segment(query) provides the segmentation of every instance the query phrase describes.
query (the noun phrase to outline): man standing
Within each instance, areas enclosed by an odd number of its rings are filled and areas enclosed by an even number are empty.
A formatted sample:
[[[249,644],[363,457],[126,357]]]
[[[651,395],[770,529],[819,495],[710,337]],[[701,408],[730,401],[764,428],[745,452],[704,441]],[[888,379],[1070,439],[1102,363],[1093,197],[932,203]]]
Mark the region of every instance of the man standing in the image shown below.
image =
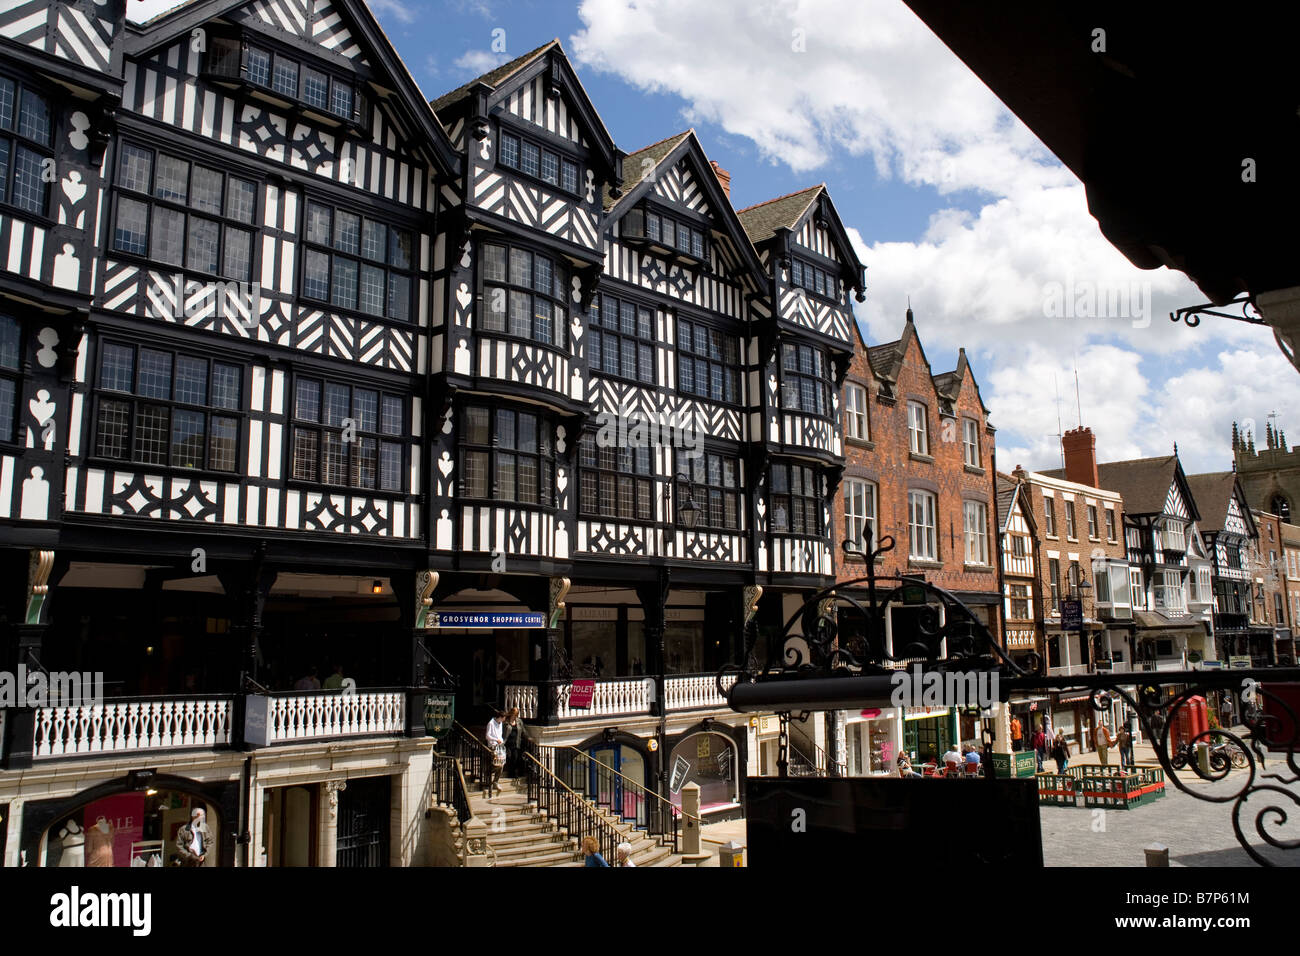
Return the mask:
[[[1108,765],[1108,755],[1109,747],[1115,744],[1116,740],[1111,734],[1105,723],[1099,720],[1094,733],[1094,738],[1100,765],[1104,767]]]
[[[1233,717],[1234,709],[1230,693],[1225,693],[1222,705],[1220,709],[1222,718],[1221,723],[1224,728],[1230,729],[1234,724]]]
[[[1019,752],[1022,748],[1022,725],[1017,716],[1012,716],[1010,723],[1010,733],[1012,746],[1012,750]]]
[[[342,664],[336,663],[333,672],[324,682],[322,686],[324,690],[339,690],[343,688],[344,682],[344,670]]]
[[[1121,772],[1132,772],[1133,767],[1132,746],[1132,736],[1126,726],[1121,726],[1116,738],[1116,743],[1119,750],[1119,763]]]
[[[1031,738],[1031,744],[1035,752],[1037,767],[1037,772],[1043,772],[1043,765],[1047,752],[1047,738],[1042,725],[1040,725]]]
[[[197,867],[204,865],[207,852],[211,842],[211,835],[206,823],[206,813],[204,809],[196,807],[192,811],[190,823],[178,827],[175,843],[177,854],[182,866]]]

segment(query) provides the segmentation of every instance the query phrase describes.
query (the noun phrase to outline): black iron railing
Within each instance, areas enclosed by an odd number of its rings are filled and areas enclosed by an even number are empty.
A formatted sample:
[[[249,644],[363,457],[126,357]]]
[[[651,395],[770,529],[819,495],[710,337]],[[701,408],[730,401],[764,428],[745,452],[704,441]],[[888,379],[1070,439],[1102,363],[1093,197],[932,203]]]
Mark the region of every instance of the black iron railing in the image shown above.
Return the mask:
[[[486,789],[495,770],[494,755],[490,748],[459,722],[455,722],[447,737],[445,747],[447,753],[458,761],[467,779],[473,780]]]
[[[435,803],[454,808],[458,821],[462,826],[472,817],[464,775],[459,760],[455,757],[435,754],[433,766],[433,794]]]
[[[522,756],[528,782],[528,800],[538,807],[539,812],[556,821],[561,830],[581,841],[589,836],[596,839],[599,851],[611,867],[616,859],[616,848],[624,839],[624,835],[593,803],[567,785],[539,760],[534,746],[523,749]]]
[[[534,746],[534,752],[543,765],[548,767],[567,785],[590,801],[664,846],[672,847],[673,852],[680,852],[680,828],[683,811],[644,785],[574,747],[556,747]]]

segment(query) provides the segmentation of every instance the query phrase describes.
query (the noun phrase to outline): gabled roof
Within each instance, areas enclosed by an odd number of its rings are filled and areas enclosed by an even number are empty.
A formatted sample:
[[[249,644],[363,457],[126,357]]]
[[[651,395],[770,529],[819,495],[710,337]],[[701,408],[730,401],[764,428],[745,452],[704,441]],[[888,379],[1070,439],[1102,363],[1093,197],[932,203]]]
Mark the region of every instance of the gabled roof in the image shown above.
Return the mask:
[[[970,369],[969,361],[963,346],[959,350],[958,363],[956,369],[952,371],[933,376],[936,390],[942,396],[954,402],[959,398],[963,379],[969,373],[974,388],[982,410],[987,416],[988,408],[984,405],[978,384],[973,373]]]
[[[913,312],[909,305],[906,313],[904,329],[899,339],[868,348],[868,360],[876,377],[892,383],[896,382],[911,341],[915,340],[928,369],[929,365],[922,346],[916,336]]]
[[[1013,507],[1017,497],[1021,497],[1020,512],[1029,527],[1031,535],[1036,534],[1036,527],[1031,508],[1025,498],[1025,483],[1019,481],[1012,476],[999,472],[996,476],[996,490],[998,525],[1000,533],[1006,533],[1008,529]]]
[[[487,72],[431,102],[431,107],[445,122],[447,111],[474,95],[481,95],[480,103],[489,109],[514,91],[515,87],[533,79],[543,67],[538,61],[554,55],[551,81],[568,93],[580,123],[589,131],[593,139],[592,148],[604,161],[604,169],[614,176],[618,176],[618,148],[568,59],[559,40],[553,39],[527,53]]]
[[[1254,525],[1253,518],[1235,472],[1228,471],[1187,476],[1187,482],[1202,518],[1200,524],[1206,532],[1223,532],[1226,528],[1229,504],[1233,496],[1237,495],[1239,505],[1248,528]]]
[[[483,84],[494,89],[516,72],[553,47],[559,46],[559,39],[553,39],[529,52],[495,68],[432,101],[430,105],[436,113],[465,98],[475,85]]]
[[[751,241],[757,245],[770,238],[781,228],[794,229],[825,187],[824,183],[756,204],[741,210],[737,214]]]
[[[655,169],[683,142],[694,133],[693,128],[666,138],[625,156],[622,161],[621,175],[624,183],[634,182],[639,184],[644,177],[644,170],[648,168]],[[610,188],[606,186],[603,192],[603,206],[607,211],[626,198],[626,193],[616,199],[612,195]],[[643,165],[649,159],[650,167]]]
[[[391,78],[415,127],[426,135],[432,145],[435,161],[441,164],[446,174],[457,174],[460,169],[460,162],[443,128],[426,104],[423,94],[364,0],[331,0],[333,6],[349,18],[359,37],[377,61],[375,65]],[[124,47],[126,55],[138,58],[189,33],[195,28],[248,4],[250,0],[193,0],[165,12],[143,24],[128,23]]]
[[[626,156],[622,163],[622,180],[626,188],[616,200],[606,189],[604,201],[609,223],[615,221],[638,203],[653,187],[658,177],[645,175],[645,160],[651,161],[651,169],[670,168],[688,157],[693,160],[696,180],[717,217],[716,225],[730,234],[745,267],[751,271],[754,285],[758,288],[766,288],[768,277],[730,201],[722,187],[693,128],[667,138]]]

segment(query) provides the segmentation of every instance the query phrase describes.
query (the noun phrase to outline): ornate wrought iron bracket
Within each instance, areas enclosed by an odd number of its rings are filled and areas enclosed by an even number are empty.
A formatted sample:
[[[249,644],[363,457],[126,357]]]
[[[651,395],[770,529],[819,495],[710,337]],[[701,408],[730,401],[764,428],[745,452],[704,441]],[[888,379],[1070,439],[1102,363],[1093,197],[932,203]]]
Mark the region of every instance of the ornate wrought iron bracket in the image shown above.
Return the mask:
[[[1170,313],[1170,320],[1175,323],[1183,321],[1190,327],[1196,327],[1200,324],[1201,316],[1212,316],[1259,325],[1267,324],[1259,310],[1254,297],[1247,295],[1231,301],[1226,306],[1240,306],[1241,314],[1219,311],[1220,307],[1210,303],[1182,308]]]

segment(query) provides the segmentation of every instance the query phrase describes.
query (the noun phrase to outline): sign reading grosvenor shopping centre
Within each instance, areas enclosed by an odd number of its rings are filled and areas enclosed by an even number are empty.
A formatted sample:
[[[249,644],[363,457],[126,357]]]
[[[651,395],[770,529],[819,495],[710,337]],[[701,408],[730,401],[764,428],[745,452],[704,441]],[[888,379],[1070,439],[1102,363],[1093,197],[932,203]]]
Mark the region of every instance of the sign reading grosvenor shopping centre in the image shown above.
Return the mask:
[[[544,612],[481,612],[459,611],[434,611],[429,613],[426,623],[427,628],[510,628],[517,629],[542,628],[546,626]]]

